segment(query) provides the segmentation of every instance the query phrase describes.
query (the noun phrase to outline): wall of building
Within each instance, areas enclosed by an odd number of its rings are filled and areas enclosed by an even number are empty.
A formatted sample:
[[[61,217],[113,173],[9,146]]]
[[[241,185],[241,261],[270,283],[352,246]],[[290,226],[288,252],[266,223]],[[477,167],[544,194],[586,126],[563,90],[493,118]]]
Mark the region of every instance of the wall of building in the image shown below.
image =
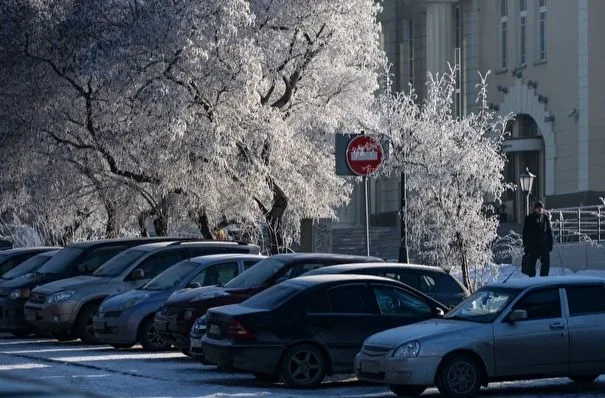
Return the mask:
[[[605,35],[605,25],[602,20],[605,13],[605,1],[597,0],[590,0],[587,5],[588,35],[588,74],[589,78],[588,95],[589,100],[588,109],[588,146],[589,160],[588,167],[589,185],[587,189],[600,192],[605,191],[605,111],[605,97],[602,89],[605,85],[605,48],[601,40]]]

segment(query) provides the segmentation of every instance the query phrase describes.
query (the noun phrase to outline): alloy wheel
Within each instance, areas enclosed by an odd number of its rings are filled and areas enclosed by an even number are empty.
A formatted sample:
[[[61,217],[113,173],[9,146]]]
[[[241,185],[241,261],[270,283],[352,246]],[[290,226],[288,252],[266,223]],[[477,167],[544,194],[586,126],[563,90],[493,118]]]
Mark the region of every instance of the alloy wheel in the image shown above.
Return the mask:
[[[449,388],[455,393],[459,395],[466,395],[472,392],[476,385],[478,376],[475,367],[470,363],[466,361],[455,361],[450,367],[446,375]]]

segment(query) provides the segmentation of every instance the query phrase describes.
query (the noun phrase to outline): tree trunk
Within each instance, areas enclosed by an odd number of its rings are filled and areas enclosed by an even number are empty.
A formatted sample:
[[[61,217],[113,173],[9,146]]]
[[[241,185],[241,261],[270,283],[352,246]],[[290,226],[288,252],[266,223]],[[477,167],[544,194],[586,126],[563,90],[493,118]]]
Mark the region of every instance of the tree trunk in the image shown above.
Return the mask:
[[[112,204],[106,202],[105,207],[107,215],[106,225],[105,238],[115,238],[119,237],[119,228],[116,207]]]
[[[204,239],[215,239],[211,231],[207,214],[205,210],[198,210],[196,213],[195,221],[201,234]]]
[[[281,249],[284,247],[284,239],[282,227],[282,219],[288,205],[288,199],[285,194],[278,185],[274,183],[272,184],[273,194],[273,200],[271,210],[265,213],[265,218],[268,226],[269,238],[269,253],[272,255],[279,254]]]
[[[459,232],[456,233],[457,245],[461,258],[461,264],[463,283],[466,288],[470,291],[471,287],[469,273],[469,266],[467,257],[465,252],[463,240]]]
[[[147,211],[142,211],[138,216],[138,220],[141,237],[150,237],[149,232],[147,226],[147,218],[149,217],[150,213],[150,212],[146,210]]]
[[[156,235],[157,236],[167,236],[168,234],[168,219],[169,219],[168,215],[163,213],[164,212],[160,212],[160,213],[156,215],[156,217],[153,222],[154,227]]]
[[[93,211],[80,211],[77,213],[77,217],[72,223],[72,224],[64,228],[64,232],[60,238],[59,238],[61,246],[66,246],[74,241],[76,232],[80,229],[83,224],[93,213]]]

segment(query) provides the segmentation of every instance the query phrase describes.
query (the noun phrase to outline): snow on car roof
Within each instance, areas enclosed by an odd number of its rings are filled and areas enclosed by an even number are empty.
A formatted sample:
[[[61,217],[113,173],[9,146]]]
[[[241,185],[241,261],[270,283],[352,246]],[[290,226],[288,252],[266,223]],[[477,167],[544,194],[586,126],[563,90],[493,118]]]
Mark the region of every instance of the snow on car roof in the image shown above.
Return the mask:
[[[586,276],[579,276],[572,275],[568,276],[539,277],[531,278],[526,278],[512,279],[508,281],[489,284],[490,287],[505,287],[518,288],[539,287],[558,286],[562,285],[585,284],[605,283],[605,278]]]

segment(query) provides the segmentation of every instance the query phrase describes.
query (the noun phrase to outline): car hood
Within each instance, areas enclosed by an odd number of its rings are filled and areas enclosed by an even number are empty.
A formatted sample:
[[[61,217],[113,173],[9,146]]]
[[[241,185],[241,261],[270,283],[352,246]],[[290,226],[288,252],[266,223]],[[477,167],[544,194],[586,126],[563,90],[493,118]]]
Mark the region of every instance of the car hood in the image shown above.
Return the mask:
[[[167,300],[166,305],[170,306],[183,304],[198,298],[199,297],[204,297],[206,298],[215,297],[219,295],[223,295],[226,289],[220,287],[214,286],[205,286],[207,287],[191,288],[183,289],[175,291]]]
[[[159,300],[160,304],[168,297],[171,292],[169,291],[154,291],[135,289],[119,294],[110,297],[104,300],[100,308],[100,312],[116,311],[120,311],[124,309],[125,303],[132,300],[139,301]]]
[[[35,289],[35,293],[42,293],[51,294],[59,291],[68,290],[74,290],[83,289],[87,287],[93,287],[93,286],[98,288],[99,284],[110,280],[109,278],[93,276],[78,276],[73,278],[63,279],[45,284]]]
[[[2,281],[2,288],[10,289],[23,288],[33,288],[56,280],[61,278],[63,276],[56,274],[45,274],[31,273],[14,279],[6,280]]]
[[[394,347],[413,340],[423,340],[432,339],[445,336],[452,339],[455,339],[460,336],[462,337],[465,333],[477,328],[478,323],[456,320],[438,319],[434,319],[383,331],[369,337],[364,344],[388,346]]]

